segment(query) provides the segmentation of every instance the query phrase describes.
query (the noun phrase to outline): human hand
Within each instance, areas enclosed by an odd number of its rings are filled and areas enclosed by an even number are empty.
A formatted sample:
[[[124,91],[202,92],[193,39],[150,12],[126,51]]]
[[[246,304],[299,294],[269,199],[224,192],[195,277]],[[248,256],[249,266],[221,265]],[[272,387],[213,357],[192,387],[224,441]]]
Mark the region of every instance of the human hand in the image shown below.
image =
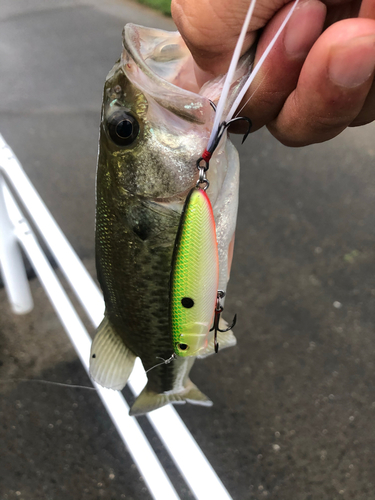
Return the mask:
[[[287,146],[299,146],[326,141],[341,133],[346,127],[367,124],[375,119],[375,87],[373,83],[375,64],[375,0],[301,0],[299,4],[263,65],[247,93],[244,103],[250,98],[240,115],[250,117],[253,123],[253,131],[265,125],[278,140]],[[212,77],[226,72],[249,5],[249,0],[172,0],[172,14],[175,22],[190,50],[197,65],[197,76],[201,84]],[[258,0],[243,49],[243,54],[255,42],[258,32],[262,29],[258,43],[255,62],[259,59],[292,6],[284,0]]]

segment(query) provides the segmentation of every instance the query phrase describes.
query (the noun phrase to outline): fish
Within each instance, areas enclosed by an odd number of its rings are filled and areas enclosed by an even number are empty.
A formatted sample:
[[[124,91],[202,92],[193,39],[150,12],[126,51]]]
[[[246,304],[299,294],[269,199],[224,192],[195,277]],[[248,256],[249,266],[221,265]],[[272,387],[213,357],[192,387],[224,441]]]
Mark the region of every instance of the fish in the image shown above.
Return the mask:
[[[106,306],[104,318],[97,331],[91,347],[90,376],[102,386],[120,390],[124,387],[132,370],[136,357],[140,358],[148,377],[147,385],[131,407],[130,414],[139,415],[171,403],[189,403],[210,406],[212,401],[191,382],[189,373],[196,358],[202,358],[214,352],[213,333],[209,334],[202,348],[191,356],[171,357],[174,352],[170,315],[171,268],[182,214],[188,195],[196,185],[198,179],[197,160],[207,144],[215,116],[213,102],[219,98],[223,84],[222,76],[193,91],[191,81],[191,55],[179,33],[127,24],[123,32],[123,53],[108,75],[104,87],[99,143],[96,189],[96,263],[98,280],[102,289]],[[238,152],[228,137],[223,137],[210,162],[208,196],[215,221],[219,270],[217,287],[225,293],[230,272],[238,204],[239,162]],[[246,54],[239,63],[228,99],[228,106],[232,103],[250,72],[253,54]],[[231,330],[218,334],[221,348],[235,345],[236,340]],[[221,330],[227,329],[227,323],[221,318]]]
[[[189,403],[211,407],[212,401],[195,386],[188,376],[196,358],[204,358],[220,349],[236,345],[236,340],[231,329],[221,315],[231,268],[238,203],[239,175],[239,156],[226,131],[234,114],[260,67],[297,5],[297,0],[257,64],[253,69],[255,46],[240,58],[241,49],[256,1],[252,0],[227,74],[211,80],[199,89],[195,83],[192,57],[180,34],[129,24],[123,30],[123,53],[108,75],[104,87],[99,142],[96,191],[96,263],[98,280],[102,289],[106,307],[103,321],[99,326],[91,346],[90,375],[100,385],[119,391],[125,386],[133,368],[135,360],[139,356],[147,375],[147,384],[130,409],[130,415],[141,415],[170,403]],[[193,312],[206,300],[204,315]]]

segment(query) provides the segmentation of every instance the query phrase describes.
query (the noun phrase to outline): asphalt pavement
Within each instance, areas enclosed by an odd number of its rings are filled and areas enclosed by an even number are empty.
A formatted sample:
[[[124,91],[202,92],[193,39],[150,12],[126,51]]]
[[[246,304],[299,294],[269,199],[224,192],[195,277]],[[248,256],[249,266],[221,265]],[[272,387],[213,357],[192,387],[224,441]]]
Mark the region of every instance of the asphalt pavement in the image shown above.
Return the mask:
[[[240,150],[242,170],[239,213],[234,261],[226,305],[228,316],[237,312],[237,346],[195,363],[191,378],[214,402],[212,409],[186,405],[176,408],[235,500],[375,500],[375,373],[374,303],[375,299],[375,218],[374,125],[349,130],[327,143],[299,149],[285,148],[264,129],[250,136]],[[122,26],[129,22],[173,30],[173,21],[137,4],[121,0],[0,0],[0,131],[15,152],[44,201],[90,272],[94,275],[94,187],[101,94],[106,75],[120,55]],[[36,308],[24,317],[11,314],[4,290],[0,290],[0,499],[53,500],[117,499],[150,500],[150,495],[95,392],[44,385],[31,379],[91,385],[37,279],[30,280]],[[151,440],[171,476],[183,500],[192,498],[155,435]],[[152,435],[144,416],[139,419],[146,432]]]

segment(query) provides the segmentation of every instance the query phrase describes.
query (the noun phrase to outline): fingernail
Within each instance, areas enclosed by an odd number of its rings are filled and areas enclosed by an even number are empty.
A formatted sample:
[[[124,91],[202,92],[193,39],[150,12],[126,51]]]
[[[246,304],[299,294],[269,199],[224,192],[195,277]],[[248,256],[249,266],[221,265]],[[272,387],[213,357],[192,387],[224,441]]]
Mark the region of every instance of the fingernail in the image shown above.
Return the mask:
[[[296,9],[286,26],[286,31],[284,37],[284,44],[287,54],[293,58],[301,58],[306,56],[314,43],[322,32],[326,11],[326,7],[320,1],[314,0],[309,0],[300,4]]]
[[[353,39],[344,46],[337,47],[332,49],[328,70],[328,74],[333,83],[342,87],[351,88],[357,87],[367,81],[371,76],[375,68],[375,35],[367,35],[369,36],[360,37]]]

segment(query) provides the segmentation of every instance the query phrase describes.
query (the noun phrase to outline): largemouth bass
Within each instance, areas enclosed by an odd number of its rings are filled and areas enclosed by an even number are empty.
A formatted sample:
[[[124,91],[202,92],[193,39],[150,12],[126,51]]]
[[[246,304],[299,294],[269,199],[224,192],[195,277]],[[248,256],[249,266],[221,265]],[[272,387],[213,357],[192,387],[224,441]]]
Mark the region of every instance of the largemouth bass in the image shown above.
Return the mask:
[[[140,358],[148,375],[148,383],[131,408],[130,414],[138,415],[171,403],[187,402],[204,405],[213,404],[188,378],[195,357],[173,357],[174,348],[169,314],[172,259],[182,211],[188,194],[196,184],[198,175],[196,163],[207,143],[215,115],[213,103],[219,99],[224,78],[214,79],[199,90],[194,82],[191,57],[179,33],[146,28],[129,24],[124,27],[122,56],[108,75],[104,88],[97,174],[96,255],[98,279],[104,294],[106,306],[105,316],[97,331],[91,350],[90,372],[93,379],[103,386],[119,390],[124,387],[132,370],[136,356]],[[238,202],[239,160],[237,151],[225,134],[210,160],[208,196],[212,206],[215,221],[219,267],[218,288],[225,292],[231,265]],[[228,107],[233,103],[250,71],[252,56],[248,55],[240,60],[228,98]],[[218,334],[221,349],[236,344],[232,331]],[[197,357],[204,357],[214,352],[214,343],[211,333],[204,347],[197,353]],[[222,320],[222,330],[227,324]]]

